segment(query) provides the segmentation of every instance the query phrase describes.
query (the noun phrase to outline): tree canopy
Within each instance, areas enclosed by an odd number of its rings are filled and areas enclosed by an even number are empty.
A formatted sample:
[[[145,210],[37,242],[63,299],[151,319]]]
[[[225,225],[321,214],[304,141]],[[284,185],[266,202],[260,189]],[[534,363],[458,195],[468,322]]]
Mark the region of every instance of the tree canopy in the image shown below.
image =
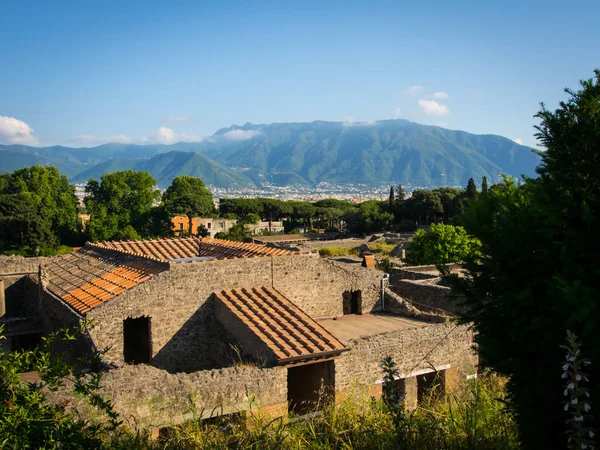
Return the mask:
[[[479,240],[467,234],[464,228],[457,226],[441,224],[432,224],[429,231],[421,229],[417,230],[411,243],[407,256],[407,262],[413,265],[444,264],[461,262],[473,258],[478,258],[480,255],[480,244]]]
[[[563,351],[560,347],[568,329],[579,336],[582,353],[591,359],[592,364],[588,371],[592,385],[591,398],[597,400],[600,396],[600,304],[597,299],[600,288],[600,267],[597,259],[600,254],[600,241],[597,231],[600,227],[600,79],[600,71],[595,71],[595,79],[582,81],[580,91],[567,91],[569,98],[554,112],[543,106],[537,116],[540,120],[537,137],[546,148],[541,154],[542,162],[538,168],[539,178],[517,183],[507,177],[503,183],[495,185],[470,205],[462,221],[467,231],[481,240],[483,256],[479,262],[471,261],[466,265],[470,276],[462,280],[455,277],[450,281],[465,298],[462,321],[474,324],[482,365],[510,377],[509,390],[516,411],[524,449],[566,448],[566,421],[570,416],[562,409],[564,385],[562,379]],[[594,420],[582,416],[582,425],[600,429],[600,417],[597,413]]]
[[[0,175],[0,246],[5,249],[19,249],[29,255],[35,255],[37,247],[42,254],[50,254],[59,244],[72,238],[76,230],[77,205],[78,201],[74,194],[74,187],[68,183],[66,175],[61,175],[55,167],[32,166],[32,167],[17,170],[11,173]]]
[[[85,204],[91,218],[86,230],[91,240],[96,241],[115,239],[124,232],[123,236],[133,236],[130,230],[125,233],[125,229],[129,224],[137,234],[144,228],[154,200],[158,195],[153,189],[156,180],[146,172],[137,172],[129,170],[102,175],[100,183],[93,179],[89,180],[85,189],[86,193]]]
[[[213,195],[208,189],[200,178],[185,176],[180,176],[175,178],[163,196],[164,207],[171,217],[175,215],[184,215],[188,218],[189,228],[189,234],[192,235],[192,217],[205,217],[213,215],[214,209]]]

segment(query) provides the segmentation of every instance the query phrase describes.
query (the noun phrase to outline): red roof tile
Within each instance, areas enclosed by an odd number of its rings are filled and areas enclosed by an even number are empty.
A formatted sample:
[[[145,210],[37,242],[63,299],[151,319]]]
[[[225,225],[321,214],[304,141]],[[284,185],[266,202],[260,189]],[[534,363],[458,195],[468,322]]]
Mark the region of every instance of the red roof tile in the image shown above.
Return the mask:
[[[187,238],[161,239],[137,241],[108,241],[98,244],[103,247],[152,257],[165,261],[171,261],[184,258],[209,257],[216,259],[223,259],[262,256],[274,256],[289,255],[295,253],[288,250],[268,247],[264,245],[237,242],[211,238],[201,238],[191,237]]]
[[[148,279],[154,275],[168,269],[168,265],[151,259],[102,248],[88,243],[82,249],[60,257],[55,258],[43,268],[46,280],[46,289],[62,299],[81,314],[85,313],[116,296]]]
[[[273,288],[267,287],[224,290],[214,293],[215,298],[225,306],[259,338],[275,355],[279,365],[291,364],[313,359],[334,357],[348,350],[342,343],[290,301]]]

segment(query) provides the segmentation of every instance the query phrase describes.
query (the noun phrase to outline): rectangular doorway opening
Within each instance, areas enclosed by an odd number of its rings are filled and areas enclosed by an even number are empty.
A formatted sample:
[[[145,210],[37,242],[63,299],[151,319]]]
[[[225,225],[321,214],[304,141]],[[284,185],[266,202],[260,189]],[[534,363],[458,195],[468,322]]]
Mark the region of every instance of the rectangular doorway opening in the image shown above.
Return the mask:
[[[314,363],[296,367],[290,367],[287,372],[288,402],[288,411],[297,415],[302,415],[317,411],[333,400],[335,387],[335,370],[333,361],[325,361],[327,362]]]
[[[343,296],[343,314],[362,314],[362,294],[360,290],[354,291],[344,291]]]
[[[152,354],[151,327],[151,317],[142,316],[137,318],[128,318],[123,321],[124,343],[124,359],[127,364],[138,364],[151,362]]]
[[[431,400],[437,400],[445,394],[445,370],[441,370],[419,375],[417,377],[417,398],[419,404]]]

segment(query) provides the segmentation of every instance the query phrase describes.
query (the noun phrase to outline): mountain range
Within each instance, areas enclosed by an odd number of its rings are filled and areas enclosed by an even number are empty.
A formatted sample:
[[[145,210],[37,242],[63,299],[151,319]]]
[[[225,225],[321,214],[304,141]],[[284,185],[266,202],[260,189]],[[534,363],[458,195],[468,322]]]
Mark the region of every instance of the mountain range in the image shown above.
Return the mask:
[[[313,186],[319,183],[380,185],[397,183],[416,186],[450,186],[465,185],[468,179],[486,176],[492,182],[499,179],[499,173],[533,176],[540,157],[530,149],[504,137],[493,135],[477,135],[465,132],[424,125],[399,119],[364,123],[346,123],[318,121],[310,123],[277,123],[266,125],[245,124],[222,129],[200,142],[181,142],[169,145],[106,144],[90,148],[50,147],[33,147],[21,145],[0,145],[0,173],[36,164],[55,166],[76,184],[109,172],[128,169],[147,171],[157,179],[159,186],[167,187],[175,176],[190,175],[200,177],[209,185],[220,188],[259,187],[264,184]]]

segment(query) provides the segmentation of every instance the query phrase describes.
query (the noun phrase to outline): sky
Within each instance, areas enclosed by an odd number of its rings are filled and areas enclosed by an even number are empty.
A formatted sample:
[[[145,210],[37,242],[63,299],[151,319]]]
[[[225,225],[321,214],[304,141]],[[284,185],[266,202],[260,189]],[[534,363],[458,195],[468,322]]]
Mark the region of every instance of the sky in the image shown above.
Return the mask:
[[[594,68],[600,68],[600,1],[457,1],[309,1],[204,2],[200,1],[66,1],[36,2],[9,0],[0,4],[0,144],[91,146],[107,142],[166,143],[201,140],[223,127],[247,123],[334,121],[355,122],[400,118],[474,133],[502,135],[529,146],[536,145],[534,125],[541,101],[554,110],[565,97],[564,87],[577,88],[579,80],[592,78]]]

